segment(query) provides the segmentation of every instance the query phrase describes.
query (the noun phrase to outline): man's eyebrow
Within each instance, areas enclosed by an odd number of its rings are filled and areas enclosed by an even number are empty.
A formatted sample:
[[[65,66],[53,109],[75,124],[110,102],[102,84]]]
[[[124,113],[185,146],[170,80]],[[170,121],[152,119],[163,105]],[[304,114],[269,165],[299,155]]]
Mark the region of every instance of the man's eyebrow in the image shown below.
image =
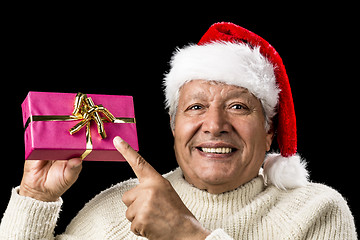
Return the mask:
[[[230,91],[231,93],[228,94],[231,96],[236,95],[234,96],[245,95],[243,94],[247,95],[250,95],[249,91],[245,88],[238,88],[238,89]]]
[[[229,93],[228,93],[227,97],[233,97],[244,96],[244,95],[249,97],[253,96],[247,89],[241,88],[242,89],[237,89],[232,91]]]
[[[207,99],[207,94],[203,92],[195,92],[197,93],[190,94],[188,95],[189,99],[201,99],[199,100]]]

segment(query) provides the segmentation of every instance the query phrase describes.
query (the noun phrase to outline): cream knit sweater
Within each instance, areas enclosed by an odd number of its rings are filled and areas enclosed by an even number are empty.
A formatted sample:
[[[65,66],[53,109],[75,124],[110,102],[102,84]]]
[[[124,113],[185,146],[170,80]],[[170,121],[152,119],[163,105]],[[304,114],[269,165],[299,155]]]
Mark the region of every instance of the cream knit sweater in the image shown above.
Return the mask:
[[[260,176],[233,191],[215,195],[193,187],[184,180],[181,170],[179,168],[165,176],[171,183],[185,204],[200,222],[208,229],[212,230],[212,234],[205,240],[259,239],[357,239],[353,217],[345,201],[339,193],[332,189],[323,185],[311,183],[304,187],[286,191],[280,190],[273,186],[265,187],[263,178]],[[62,203],[61,198],[58,202],[46,203],[18,195],[18,189],[14,189],[7,209],[2,220],[0,228],[0,239],[37,239],[78,240],[83,239],[90,240],[113,239],[144,239],[133,234],[130,230],[130,223],[125,217],[126,207],[121,200],[122,194],[133,187],[138,183],[135,178],[116,185],[102,192],[88,202],[68,226],[65,233],[54,237],[53,233]]]

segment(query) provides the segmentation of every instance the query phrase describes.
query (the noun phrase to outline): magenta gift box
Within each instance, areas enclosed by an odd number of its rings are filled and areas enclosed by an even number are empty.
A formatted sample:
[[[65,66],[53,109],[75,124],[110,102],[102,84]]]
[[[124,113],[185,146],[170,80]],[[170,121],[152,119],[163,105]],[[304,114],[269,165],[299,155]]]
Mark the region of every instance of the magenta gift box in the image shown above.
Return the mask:
[[[58,116],[72,117],[76,95],[78,94],[72,93],[29,92],[22,105],[23,119],[25,130],[24,138],[25,144],[25,160],[66,160],[75,157],[79,157],[88,149],[87,126],[82,127],[79,131],[71,135],[68,130],[81,121],[76,119],[66,120],[58,120]],[[113,137],[119,136],[132,146],[138,152],[138,143],[133,101],[132,96],[87,94],[88,99],[90,97],[95,105],[101,105],[107,109],[116,119],[128,119],[124,122],[121,120],[110,122],[103,121],[104,128],[107,135],[103,140],[98,132],[96,121],[90,120],[90,129],[92,146],[90,152],[84,159],[90,161],[124,161],[123,156],[117,151],[113,145]]]

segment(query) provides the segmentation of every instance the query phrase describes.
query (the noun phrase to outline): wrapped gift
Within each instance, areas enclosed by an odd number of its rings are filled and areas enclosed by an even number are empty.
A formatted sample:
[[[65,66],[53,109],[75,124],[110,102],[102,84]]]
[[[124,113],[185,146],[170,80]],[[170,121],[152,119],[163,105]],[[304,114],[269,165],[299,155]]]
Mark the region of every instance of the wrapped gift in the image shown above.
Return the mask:
[[[118,135],[127,142],[136,150],[138,150],[138,143],[134,111],[133,100],[131,96],[88,94],[37,92],[29,92],[22,105],[23,119],[25,131],[25,160],[65,160],[76,157],[80,157],[85,160],[94,161],[124,161],[123,156],[113,147],[113,138]]]

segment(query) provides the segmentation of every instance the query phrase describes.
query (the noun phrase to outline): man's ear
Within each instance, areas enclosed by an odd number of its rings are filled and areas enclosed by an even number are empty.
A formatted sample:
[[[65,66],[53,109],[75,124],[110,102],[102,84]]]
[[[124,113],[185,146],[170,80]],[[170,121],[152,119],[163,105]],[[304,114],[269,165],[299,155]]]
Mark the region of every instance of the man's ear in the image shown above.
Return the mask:
[[[173,124],[172,123],[172,117],[169,113],[170,125],[173,136],[174,137],[175,137],[175,133]]]
[[[266,137],[266,151],[270,151],[270,148],[273,140],[275,136],[274,126],[272,125],[269,131],[267,132]]]

